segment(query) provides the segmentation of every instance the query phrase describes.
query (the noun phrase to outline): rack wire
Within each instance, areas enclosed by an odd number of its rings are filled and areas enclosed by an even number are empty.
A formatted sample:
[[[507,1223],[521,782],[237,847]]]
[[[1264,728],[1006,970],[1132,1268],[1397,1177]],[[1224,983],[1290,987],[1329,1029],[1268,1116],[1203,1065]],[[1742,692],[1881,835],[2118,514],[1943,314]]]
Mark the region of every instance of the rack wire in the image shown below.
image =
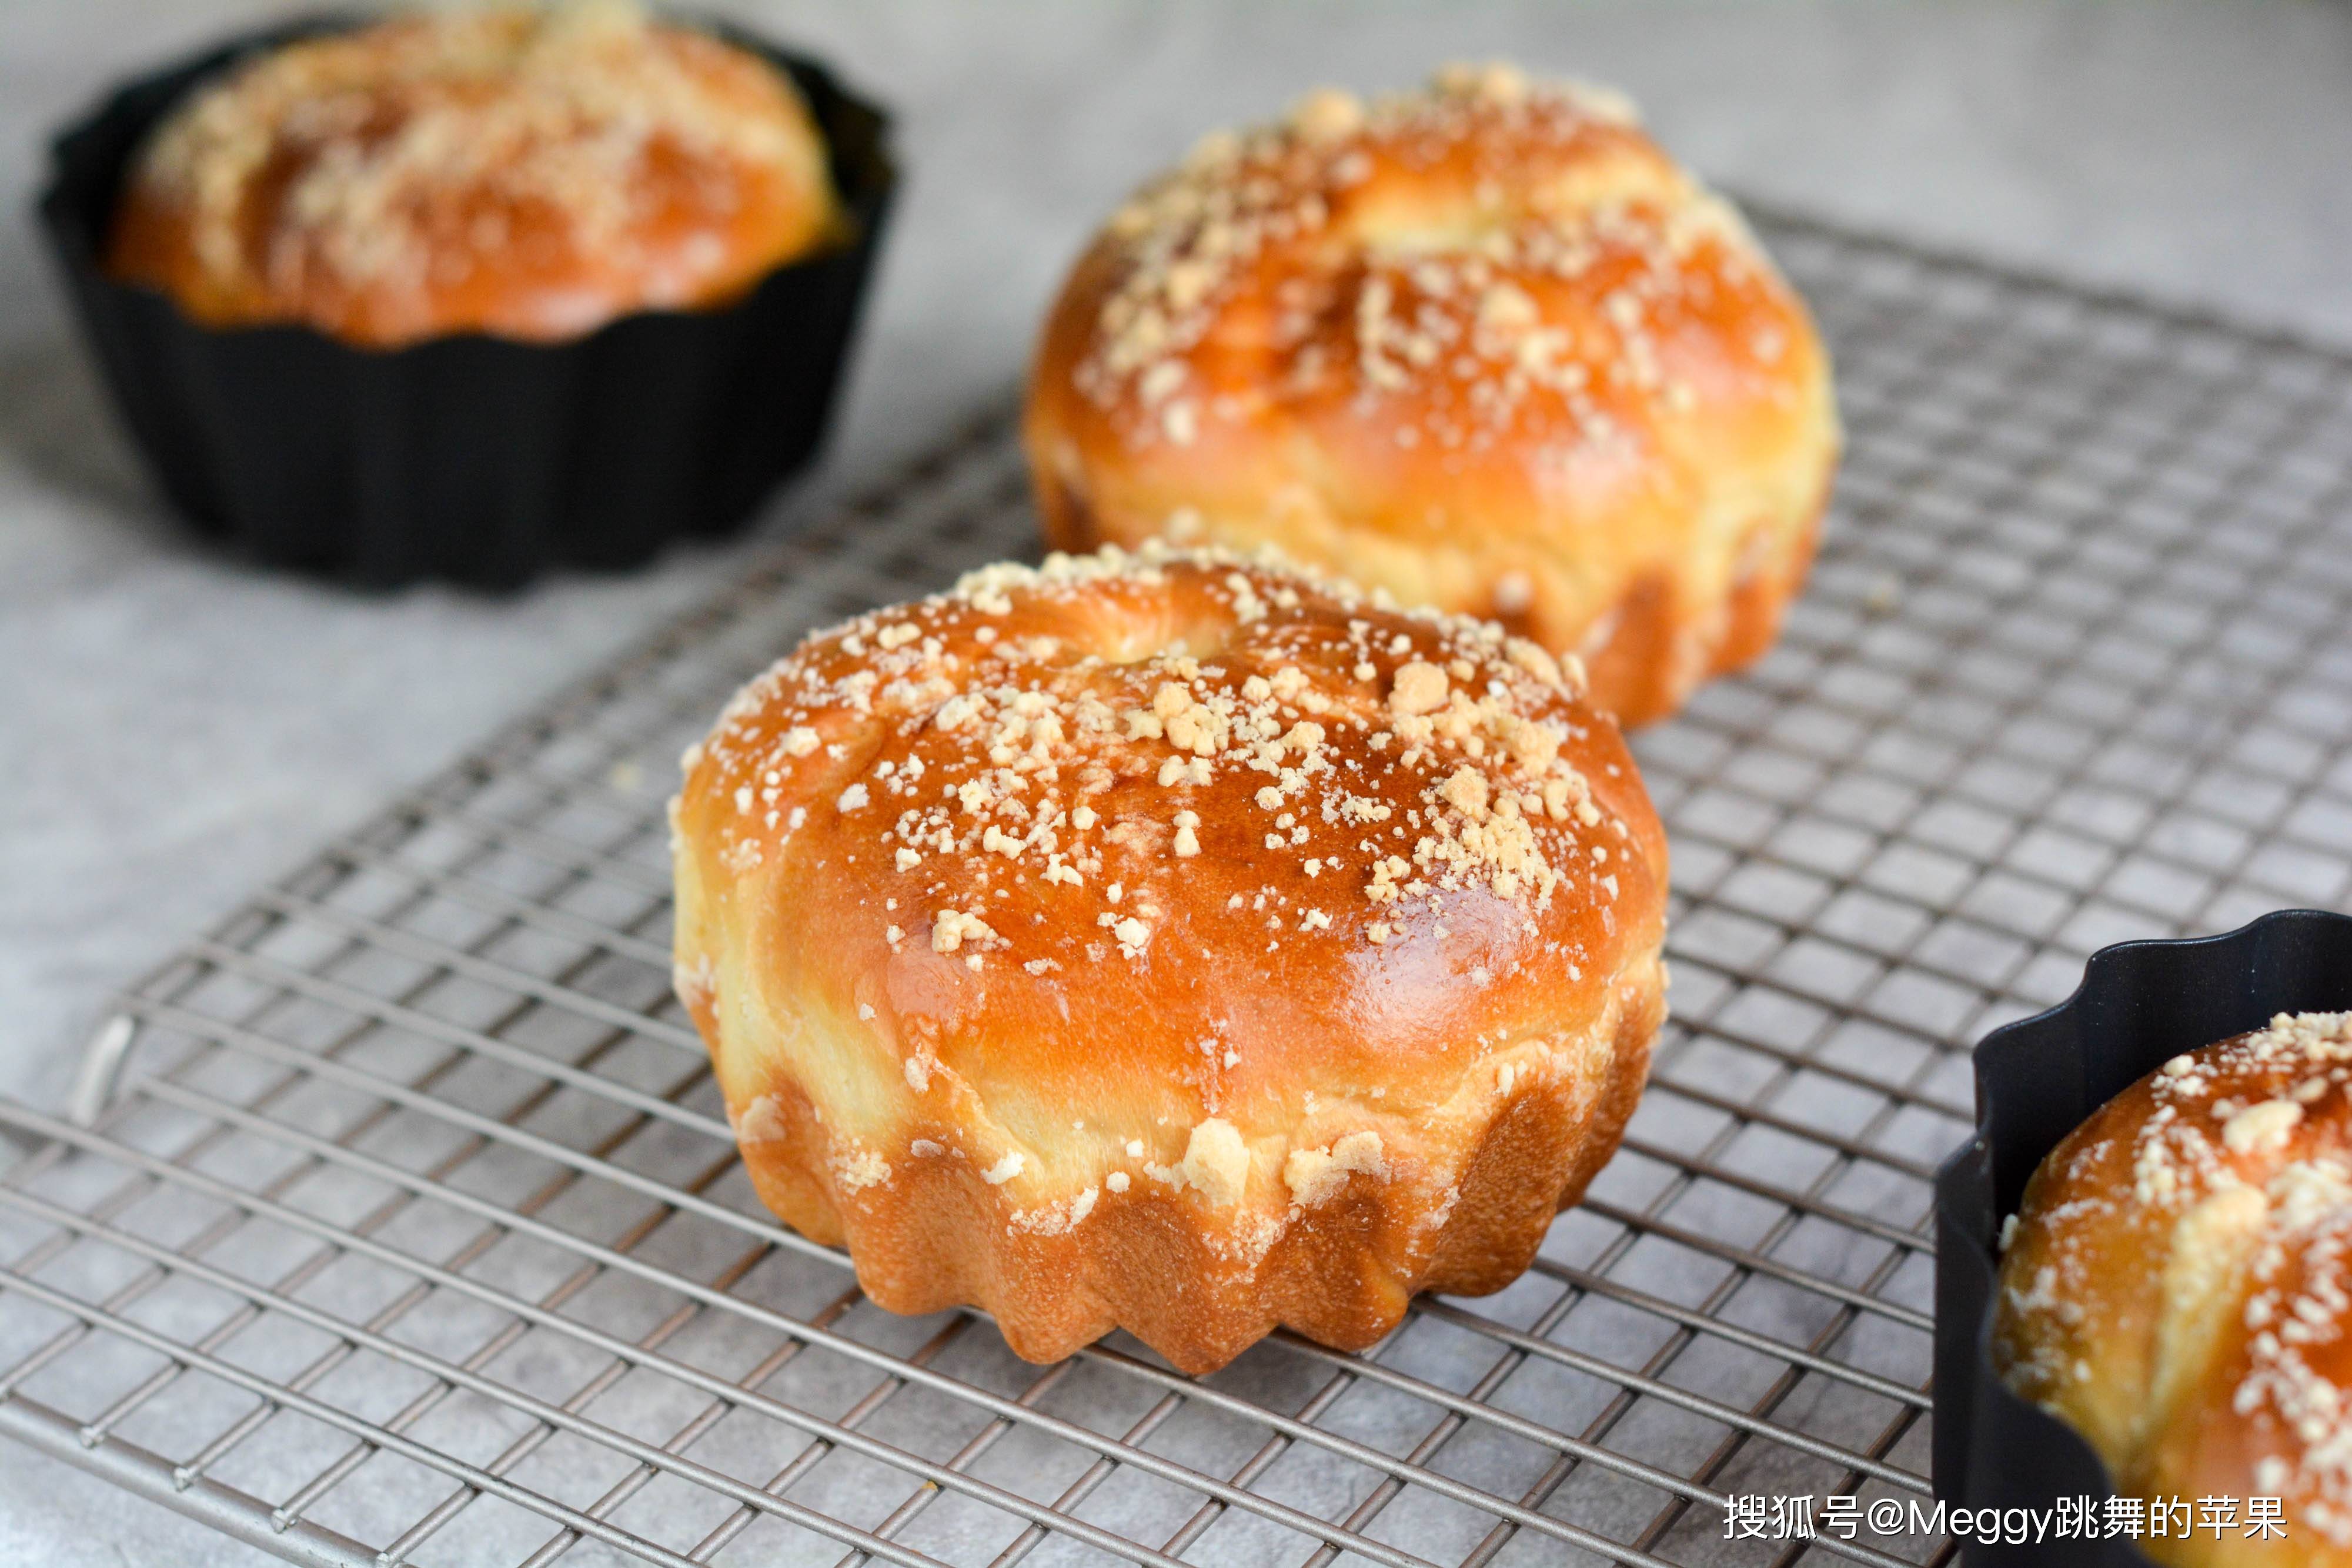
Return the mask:
[[[1759,225],[1819,312],[1837,359],[1851,443],[1822,558],[1775,653],[1635,744],[1674,842],[1673,1017],[1626,1146],[1515,1286],[1485,1300],[1433,1299],[1361,1356],[1279,1334],[1211,1379],[1187,1380],[1119,1338],[1048,1369],[1022,1364],[973,1313],[901,1320],[866,1302],[841,1257],[776,1225],[746,1186],[698,1040],[670,995],[664,812],[677,757],[735,685],[812,627],[1033,545],[1017,455],[1001,410],[871,498],[804,530],[746,581],[524,720],[270,887],[123,998],[77,1095],[91,1124],[0,1103],[0,1123],[34,1146],[0,1184],[0,1431],[293,1561],[312,1563],[1463,1564],[1945,1562],[1936,1537],[1727,1538],[1728,1495],[1927,1496],[1931,1171],[1970,1123],[1968,1041],[2070,990],[2085,953],[2116,938],[2226,927],[2273,905],[2341,904],[2352,863],[2352,361],[2295,343],[1781,216]]]

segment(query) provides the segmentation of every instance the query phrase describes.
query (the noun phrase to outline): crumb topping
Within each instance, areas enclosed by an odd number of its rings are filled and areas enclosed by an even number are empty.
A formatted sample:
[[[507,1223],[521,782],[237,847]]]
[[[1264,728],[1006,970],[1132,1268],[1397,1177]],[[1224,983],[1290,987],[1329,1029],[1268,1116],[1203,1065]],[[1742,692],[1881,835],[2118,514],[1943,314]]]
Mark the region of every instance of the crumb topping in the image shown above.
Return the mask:
[[[2125,1132],[2132,1180],[2127,1191],[2104,1192],[2091,1176],[2112,1148],[2112,1137],[2084,1140],[2059,1170],[2066,1199],[2003,1225],[2003,1251],[2012,1256],[2027,1231],[2043,1232],[2032,1276],[2005,1282],[2011,1309],[2026,1318],[2050,1317],[2088,1333],[2080,1302],[2097,1261],[2088,1237],[2137,1208],[2167,1226],[2166,1312],[2193,1314],[2199,1302],[2228,1289],[2244,1336],[2238,1377],[2229,1394],[2233,1413],[2251,1421],[2260,1493],[2300,1499],[2303,1521],[2339,1545],[2352,1544],[2352,1396],[2341,1375],[2352,1353],[2352,1147],[2343,1130],[2352,1111],[2352,1013],[2281,1014],[2265,1028],[2168,1061],[2147,1079],[2147,1113]],[[2025,1365],[2046,1386],[2089,1371],[2046,1361]]]
[[[1399,446],[1473,452],[1528,417],[1575,446],[1617,452],[1640,439],[1624,422],[1629,404],[1672,415],[1696,407],[1696,389],[1667,375],[1662,344],[1717,295],[1773,276],[1734,212],[1694,183],[1641,134],[1632,105],[1605,89],[1532,80],[1509,65],[1446,68],[1424,89],[1365,100],[1328,89],[1305,97],[1283,122],[1204,138],[1181,164],[1115,212],[1103,234],[1115,275],[1072,382],[1132,446],[1193,444],[1215,420],[1255,417],[1260,400],[1225,392],[1215,365],[1225,351],[1269,346],[1277,361],[1270,396],[1302,402],[1339,397],[1365,416],[1391,415]],[[1786,342],[1769,329],[1735,347],[1759,367],[1777,361]]]
[[[1389,1174],[1381,1134],[1368,1129],[1346,1134],[1326,1147],[1292,1150],[1286,1160],[1283,1176],[1293,1203],[1309,1208],[1328,1202],[1344,1188],[1350,1175],[1360,1174],[1381,1178]]]
[[[290,298],[321,274],[344,287],[420,290],[461,280],[479,267],[544,265],[554,249],[609,260],[634,256],[657,283],[665,266],[705,276],[721,257],[680,253],[662,231],[686,203],[725,223],[767,182],[782,179],[824,207],[829,190],[814,130],[792,86],[759,57],[686,29],[655,24],[627,0],[588,0],[542,13],[513,8],[405,19],[276,48],[205,89],[169,120],[142,155],[141,180],[189,210],[196,259],[218,279],[249,277]],[[714,232],[700,240],[712,252],[725,249]]]
[[[1178,1189],[1192,1188],[1213,1208],[1229,1208],[1240,1202],[1246,1191],[1250,1165],[1249,1150],[1238,1129],[1223,1118],[1212,1117],[1202,1120],[1191,1130],[1184,1153],[1174,1166],[1146,1166],[1146,1174]]]
[[[1068,966],[1149,962],[1177,930],[1176,963],[1215,945],[1275,953],[1303,942],[1376,948],[1409,939],[1444,944],[1471,907],[1502,905],[1525,925],[1565,897],[1612,904],[1628,833],[1562,748],[1593,722],[1579,701],[1582,672],[1481,622],[1384,608],[1342,586],[1225,552],[1151,547],[972,572],[947,594],[869,614],[816,636],[740,692],[688,764],[716,780],[718,860],[740,876],[777,866],[806,830],[872,876],[900,956],[921,949],[983,976],[995,965],[1039,977]]]

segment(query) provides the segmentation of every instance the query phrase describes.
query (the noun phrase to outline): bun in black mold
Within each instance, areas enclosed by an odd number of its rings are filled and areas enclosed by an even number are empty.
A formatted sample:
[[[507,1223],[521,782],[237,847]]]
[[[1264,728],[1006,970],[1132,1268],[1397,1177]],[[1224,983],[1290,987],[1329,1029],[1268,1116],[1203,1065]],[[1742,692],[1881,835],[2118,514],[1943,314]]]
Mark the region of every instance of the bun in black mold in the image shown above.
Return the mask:
[[[723,536],[742,526],[776,484],[811,461],[824,435],[897,182],[884,111],[845,89],[823,66],[723,26],[709,30],[788,72],[817,120],[852,232],[841,245],[779,265],[741,298],[716,308],[636,311],[572,340],[541,344],[459,333],[387,350],[354,346],[305,325],[203,327],[159,291],[109,277],[100,263],[128,167],[152,128],[196,85],[268,48],[361,23],[360,16],[315,16],[250,34],[124,85],[56,137],[40,217],[102,377],[151,474],[174,510],[198,531],[257,560],[379,589],[432,578],[503,590],[555,567],[613,569],[640,564],[675,538]]]
[[[2077,992],[2055,1008],[1993,1031],[1975,1050],[1978,1132],[1940,1170],[1937,1184],[1937,1268],[1935,1348],[1934,1483],[1937,1497],[1965,1508],[2050,1508],[2059,1497],[2105,1499],[2115,1490],[2104,1465],[2077,1431],[2008,1389],[1991,1363],[1991,1334],[2000,1222],[2017,1209],[2030,1176],[2056,1145],[2113,1096],[2173,1056],[2264,1026],[2277,1013],[2352,1010],[2352,916],[2305,909],[2274,912],[2224,936],[2121,943],[2093,955]],[[2152,1568],[2152,1560],[2126,1537],[1964,1546],[1965,1563],[2060,1568]]]

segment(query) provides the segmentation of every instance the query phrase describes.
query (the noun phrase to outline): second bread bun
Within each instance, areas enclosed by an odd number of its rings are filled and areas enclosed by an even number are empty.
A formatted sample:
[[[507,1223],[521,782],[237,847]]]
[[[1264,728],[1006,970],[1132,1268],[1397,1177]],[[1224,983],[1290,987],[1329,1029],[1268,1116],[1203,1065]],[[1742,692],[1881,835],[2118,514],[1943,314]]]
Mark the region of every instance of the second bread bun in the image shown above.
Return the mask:
[[[2264,1029],[2179,1056],[2121,1092],[2052,1151],[2031,1179],[2003,1249],[1993,1339],[1994,1361],[2011,1387],[2075,1427],[2105,1461],[2120,1492],[2154,1500],[2272,1499],[2283,1505],[2277,1533],[2249,1532],[2247,1521],[2143,1540],[2143,1549],[2164,1563],[2244,1568],[2342,1568],[2352,1563],[2352,1014],[2279,1015]]]
[[[355,344],[384,347],[463,331],[542,341],[574,337],[633,310],[719,304],[835,234],[841,221],[822,138],[791,80],[764,59],[710,36],[650,21],[632,5],[585,0],[548,13],[514,9],[404,18],[282,46],[200,91],[161,127],[138,161],[110,236],[110,272],[161,289],[205,326],[300,321]]]
[[[1584,656],[1595,701],[1632,724],[1669,714],[1704,677],[1747,664],[1768,647],[1808,565],[1839,442],[1826,357],[1804,308],[1728,206],[1703,190],[1643,133],[1622,99],[1591,89],[1540,84],[1499,66],[1444,71],[1430,89],[1373,101],[1319,92],[1279,125],[1213,137],[1116,214],[1072,272],[1045,323],[1030,384],[1024,434],[1049,543],[1067,549],[1157,536],[1283,551],[1412,601],[1489,617],[1553,651]]]

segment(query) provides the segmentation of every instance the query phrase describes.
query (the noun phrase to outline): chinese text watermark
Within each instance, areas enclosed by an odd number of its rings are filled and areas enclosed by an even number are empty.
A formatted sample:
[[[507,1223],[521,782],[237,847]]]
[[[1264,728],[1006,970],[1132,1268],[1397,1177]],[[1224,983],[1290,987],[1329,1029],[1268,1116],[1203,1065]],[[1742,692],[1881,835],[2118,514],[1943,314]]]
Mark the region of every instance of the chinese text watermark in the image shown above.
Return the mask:
[[[2285,1540],[2283,1500],[2273,1497],[2063,1497],[2046,1507],[1969,1508],[1937,1500],[1799,1495],[1733,1494],[1727,1499],[1724,1539],[1788,1540],[1829,1536],[1852,1542],[1861,1536],[1955,1536],[1990,1545],[2113,1538]]]

